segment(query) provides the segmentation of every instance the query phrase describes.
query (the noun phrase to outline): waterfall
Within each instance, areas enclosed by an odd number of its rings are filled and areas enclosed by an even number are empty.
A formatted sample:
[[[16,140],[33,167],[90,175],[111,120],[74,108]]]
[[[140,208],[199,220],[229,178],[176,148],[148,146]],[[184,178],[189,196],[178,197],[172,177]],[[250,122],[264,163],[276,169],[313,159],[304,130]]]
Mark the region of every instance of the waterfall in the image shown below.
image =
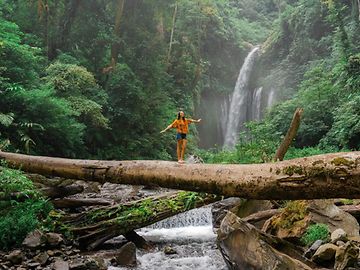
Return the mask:
[[[275,100],[275,90],[276,89],[272,88],[271,87],[270,92],[268,96],[267,103],[267,107],[268,107],[272,106]]]
[[[242,128],[243,123],[249,118],[247,114],[248,110],[249,98],[251,101],[252,97],[249,97],[248,85],[251,73],[257,54],[259,47],[254,47],[245,59],[244,63],[240,70],[239,74],[233,94],[231,100],[230,109],[229,109],[224,142],[224,147],[233,148],[238,138],[238,133]]]
[[[253,94],[252,104],[253,104],[252,108],[252,112],[251,117],[252,115],[252,120],[260,120],[262,111],[262,93],[263,87],[256,88]]]

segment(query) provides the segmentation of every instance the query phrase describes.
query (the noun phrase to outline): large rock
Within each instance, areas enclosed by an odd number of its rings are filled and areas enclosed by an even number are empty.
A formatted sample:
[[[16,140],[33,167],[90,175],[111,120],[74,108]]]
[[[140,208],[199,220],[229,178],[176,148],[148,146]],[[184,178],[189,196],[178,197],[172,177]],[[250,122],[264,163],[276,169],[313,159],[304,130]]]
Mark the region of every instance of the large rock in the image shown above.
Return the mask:
[[[313,254],[312,260],[317,263],[321,264],[325,262],[326,263],[330,261],[334,261],[335,259],[335,255],[337,251],[340,248],[335,245],[330,243],[326,243],[318,248],[314,255]]]
[[[45,237],[47,242],[50,247],[57,247],[64,242],[62,235],[55,233],[46,233]]]
[[[21,250],[15,250],[10,253],[10,254],[6,256],[6,259],[12,263],[13,264],[19,264],[24,260],[24,256]]]
[[[356,219],[350,214],[342,210],[335,205],[332,200],[314,200],[310,202],[309,208],[311,219],[314,223],[320,223],[327,224],[331,233],[337,229],[342,228],[346,233],[348,237],[354,237],[359,236],[360,227]]]
[[[128,242],[119,249],[115,257],[116,264],[119,266],[135,266],[137,262],[136,255],[136,247],[134,243],[130,242]]]
[[[216,231],[219,228],[222,220],[225,216],[227,212],[235,207],[239,204],[245,200],[235,197],[231,197],[214,203],[211,208],[212,216],[212,221],[213,227]]]
[[[296,201],[292,202],[292,206],[283,210],[282,212],[274,216],[265,223],[262,230],[265,232],[275,235],[280,238],[295,241],[293,242],[298,242],[310,224],[319,223],[327,224],[331,233],[340,227],[345,231],[347,235],[352,237],[359,236],[359,225],[354,217],[334,205],[333,200],[313,200],[311,201]]]
[[[48,256],[47,252],[42,252],[40,253],[33,258],[33,260],[41,265],[45,265],[47,262],[49,258],[49,254]]]
[[[358,243],[357,243],[353,241],[348,241],[345,245],[340,247],[337,251],[335,257],[335,262],[334,269],[337,270],[343,270],[349,267],[357,267],[357,265],[359,254],[359,248]]]
[[[216,231],[218,229],[222,220],[225,216],[228,211],[234,213],[241,218],[246,217],[252,214],[257,212],[272,209],[273,205],[270,201],[266,200],[248,200],[232,197],[218,202],[214,203],[212,207],[213,227]],[[264,221],[261,220],[253,224],[260,229],[263,225]]]
[[[53,269],[56,270],[69,270],[69,266],[68,262],[66,262],[62,259],[61,258],[57,258],[56,260],[55,258],[55,261],[53,265]]]
[[[255,227],[248,223],[242,220],[233,213],[229,212],[222,221],[218,234],[218,245],[223,256],[229,268],[233,270],[268,270],[272,269],[283,270],[299,270],[304,269],[308,270],[313,269],[302,262],[287,255],[275,249],[272,244],[277,245],[281,240],[261,232]],[[296,252],[294,249],[293,251],[294,255]],[[282,244],[286,243],[282,240]],[[302,255],[298,255],[299,259]]]
[[[44,235],[41,231],[37,230],[35,230],[27,235],[22,244],[25,248],[36,249],[40,248],[46,241],[46,239]]]
[[[333,243],[337,243],[339,241],[345,241],[345,243],[348,239],[347,240],[347,235],[345,231],[343,229],[339,228],[340,229],[337,229],[331,233],[331,242]]]

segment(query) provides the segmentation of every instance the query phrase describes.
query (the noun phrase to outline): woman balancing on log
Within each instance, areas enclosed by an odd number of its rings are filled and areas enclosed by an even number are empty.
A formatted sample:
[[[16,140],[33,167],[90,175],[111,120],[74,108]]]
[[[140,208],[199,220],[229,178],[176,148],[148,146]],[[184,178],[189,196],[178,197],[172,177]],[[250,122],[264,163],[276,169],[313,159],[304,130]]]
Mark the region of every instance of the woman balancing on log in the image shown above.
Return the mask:
[[[186,138],[188,131],[188,125],[191,123],[198,123],[202,120],[201,119],[195,120],[187,118],[185,118],[185,115],[183,111],[179,111],[176,119],[166,128],[159,133],[163,133],[165,132],[171,128],[176,128],[177,130],[176,138],[177,142],[177,152],[178,162],[180,163],[184,163],[184,155],[186,147],[187,142],[187,138]]]

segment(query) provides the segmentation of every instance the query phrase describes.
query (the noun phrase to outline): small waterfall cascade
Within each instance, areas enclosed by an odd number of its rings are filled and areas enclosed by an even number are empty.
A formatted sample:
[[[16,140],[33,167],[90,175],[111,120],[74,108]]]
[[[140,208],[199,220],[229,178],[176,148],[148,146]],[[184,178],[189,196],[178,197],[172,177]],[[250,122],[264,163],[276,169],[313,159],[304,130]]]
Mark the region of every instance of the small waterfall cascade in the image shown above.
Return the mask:
[[[263,87],[259,87],[258,89],[257,87],[253,93],[253,100],[252,98],[253,104],[251,110],[251,116],[252,120],[260,120],[262,111],[262,95]]]
[[[138,230],[139,234],[152,243],[156,244],[155,250],[148,252],[137,249],[137,255],[138,265],[132,270],[186,270],[190,269],[205,270],[214,270],[225,269],[226,265],[219,251],[216,246],[216,235],[213,231],[211,209],[210,205],[205,207],[193,209],[169,218],[142,229]],[[171,246],[176,252],[176,254],[170,255],[166,255],[163,250],[165,246]],[[128,268],[122,267],[110,267],[109,270],[128,270]]]
[[[204,207],[200,208],[197,208],[180,214],[169,218],[159,222],[152,225],[151,228],[174,228],[194,226],[207,226],[212,225],[212,219],[211,208],[209,207]]]
[[[238,132],[242,129],[242,124],[248,120],[248,113],[249,99],[253,99],[249,96],[249,92],[248,85],[252,70],[259,50],[259,46],[255,46],[247,56],[240,70],[233,94],[231,99],[230,108],[228,112],[228,118],[226,122],[226,127],[224,143],[224,147],[229,148],[233,148],[238,138]]]

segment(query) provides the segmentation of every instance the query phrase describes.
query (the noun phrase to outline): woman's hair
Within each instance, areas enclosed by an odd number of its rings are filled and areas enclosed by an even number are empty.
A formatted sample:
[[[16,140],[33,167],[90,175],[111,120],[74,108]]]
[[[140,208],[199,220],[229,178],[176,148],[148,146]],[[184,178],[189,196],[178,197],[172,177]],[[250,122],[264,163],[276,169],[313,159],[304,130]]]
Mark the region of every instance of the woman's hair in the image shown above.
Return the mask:
[[[177,119],[180,120],[180,116],[181,118],[180,113],[182,111],[179,111],[178,114]],[[185,120],[185,114],[182,118],[182,120]]]

